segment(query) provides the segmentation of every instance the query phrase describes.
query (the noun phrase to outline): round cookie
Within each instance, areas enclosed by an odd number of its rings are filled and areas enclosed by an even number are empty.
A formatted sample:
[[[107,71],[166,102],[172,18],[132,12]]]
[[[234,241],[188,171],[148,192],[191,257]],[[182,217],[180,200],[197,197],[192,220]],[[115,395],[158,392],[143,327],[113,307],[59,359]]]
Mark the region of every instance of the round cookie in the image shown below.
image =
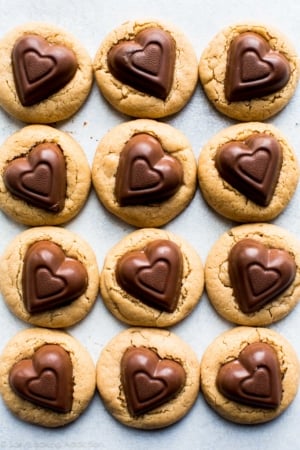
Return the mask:
[[[7,344],[0,358],[0,391],[7,407],[18,417],[24,421],[46,427],[59,427],[67,424],[77,419],[87,407],[94,394],[96,385],[95,378],[95,366],[88,352],[76,339],[64,332],[37,328],[30,328],[22,331],[15,335]]]
[[[96,367],[96,382],[101,397],[109,412],[119,421],[127,426],[142,429],[154,429],[166,427],[176,422],[186,415],[193,405],[199,393],[199,363],[194,352],[187,344],[174,334],[166,330],[148,329],[138,327],[125,330],[112,339],[102,351]]]
[[[18,318],[33,325],[51,328],[63,328],[73,325],[83,319],[90,311],[96,299],[99,288],[99,278],[96,257],[90,246],[78,235],[65,229],[57,227],[37,227],[25,231],[16,236],[7,247],[0,261],[0,290],[8,307]]]
[[[284,108],[294,94],[299,78],[299,64],[297,55],[292,45],[283,34],[273,28],[258,24],[235,24],[219,32],[212,40],[201,56],[199,67],[200,79],[204,90],[209,100],[215,107],[219,111],[227,116],[240,121],[262,121],[274,115]]]
[[[130,116],[141,118],[159,118],[171,115],[182,109],[191,97],[197,84],[197,58],[191,45],[183,33],[172,25],[152,20],[138,20],[127,22],[111,32],[102,43],[96,54],[94,61],[94,69],[96,81],[103,95],[111,105],[119,111]]]
[[[99,198],[106,209],[129,224],[139,227],[159,227],[170,221],[183,211],[193,198],[196,187],[197,169],[194,155],[189,142],[182,133],[169,125],[152,120],[140,119],[118,125],[108,132],[103,138],[99,144],[95,154],[92,169],[92,182]]]
[[[186,242],[181,238],[168,231],[156,229],[142,229],[134,232],[122,239],[106,256],[100,279],[100,290],[104,302],[113,315],[127,324],[139,326],[162,327],[168,327],[177,323],[185,318],[197,305],[203,292],[204,280],[202,263],[196,251]]]
[[[290,405],[296,395],[299,382],[299,362],[296,354],[290,343],[281,335],[275,331],[264,328],[237,327],[220,335],[208,346],[201,360],[201,389],[205,399],[212,408],[225,419],[242,424],[255,424],[267,422],[276,418]]]
[[[207,294],[212,304],[218,313],[227,320],[236,324],[252,326],[265,326],[280,320],[288,314],[298,303],[300,296],[299,286],[300,274],[300,244],[296,237],[274,224],[256,224],[242,225],[234,228],[223,234],[214,245],[210,251],[205,264],[205,277]]]
[[[14,117],[26,123],[51,123],[67,119],[77,111],[86,99],[91,89],[93,78],[92,62],[88,54],[79,41],[67,32],[60,28],[53,25],[39,22],[32,22],[20,26],[14,29],[0,40],[0,80],[1,84],[0,101],[1,107]]]
[[[87,159],[80,145],[68,134],[47,125],[29,125],[11,135],[2,145],[0,149],[0,208],[9,216],[16,221],[30,226],[45,225],[56,225],[66,223],[76,216],[84,205],[90,190],[91,180],[91,173]]]
[[[299,168],[297,159],[293,149],[286,139],[278,129],[269,124],[252,122],[245,124],[237,124],[224,129],[207,142],[200,153],[198,169],[198,177],[201,191],[208,204],[220,214],[234,221],[241,222],[251,222],[270,221],[280,214],[288,204],[296,189],[299,177]]]

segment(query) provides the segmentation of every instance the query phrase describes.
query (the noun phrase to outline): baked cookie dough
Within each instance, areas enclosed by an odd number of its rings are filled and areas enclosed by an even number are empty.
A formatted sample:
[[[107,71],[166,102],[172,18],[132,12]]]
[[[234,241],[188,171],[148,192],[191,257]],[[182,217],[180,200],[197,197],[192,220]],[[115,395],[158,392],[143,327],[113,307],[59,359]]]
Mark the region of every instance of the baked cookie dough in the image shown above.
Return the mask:
[[[267,422],[276,418],[290,405],[297,393],[299,381],[299,362],[296,354],[290,343],[281,335],[275,331],[264,328],[237,327],[220,335],[209,345],[202,358],[201,365],[201,389],[205,399],[215,411],[226,419],[240,424],[255,424]]]
[[[32,22],[20,26],[14,29],[0,40],[0,82],[1,86],[0,99],[0,106],[15,118],[27,123],[51,123],[67,119],[77,111],[86,99],[91,89],[93,78],[92,62],[88,54],[81,44],[72,35],[60,28],[50,24],[36,22]]]
[[[104,302],[113,315],[123,322],[131,325],[157,327],[168,327],[184,319],[197,305],[203,292],[204,278],[202,263],[196,251],[186,242],[181,238],[165,230],[153,229],[142,229],[134,232],[122,239],[106,256],[100,279],[100,290]]]
[[[210,301],[218,313],[227,320],[236,324],[252,326],[264,326],[269,325],[281,319],[291,312],[298,303],[300,296],[300,242],[289,232],[275,225],[261,223],[257,224],[242,225],[231,229],[220,237],[209,252],[205,266],[206,291]]]
[[[16,236],[7,247],[0,260],[0,290],[7,305],[13,314],[22,320],[33,325],[51,328],[62,328],[70,326],[82,320],[90,311],[96,299],[99,289],[99,278],[96,258],[92,249],[81,237],[71,231],[57,227],[36,227],[25,231]]]
[[[96,367],[97,388],[104,403],[110,413],[119,421],[127,426],[142,429],[154,429],[166,427],[176,422],[186,415],[192,407],[199,393],[199,363],[195,354],[191,347],[174,334],[166,330],[149,329],[136,327],[125,330],[112,339],[102,351]]]
[[[286,207],[294,194],[299,178],[299,168],[297,159],[293,149],[286,139],[278,129],[269,124],[250,122],[246,124],[239,124],[228,127],[217,134],[203,147],[199,157],[198,176],[201,192],[209,205],[220,214],[234,221],[241,222],[251,222],[270,221],[280,214]]]
[[[299,78],[299,64],[297,55],[292,45],[283,34],[273,28],[258,24],[236,24],[226,28],[216,35],[202,54],[199,66],[200,79],[204,90],[209,100],[215,107],[219,111],[227,116],[240,121],[262,121],[274,115],[284,108],[294,94]]]
[[[44,225],[53,225],[62,224],[69,221],[77,215],[83,206],[89,193],[91,184],[91,173],[87,159],[84,152],[78,143],[68,134],[47,125],[29,125],[11,135],[0,147],[0,208],[10,217],[18,222],[31,226]]]
[[[95,366],[87,350],[74,338],[65,332],[35,328],[30,328],[22,331],[15,335],[6,345],[0,357],[0,392],[7,407],[20,419],[27,422],[46,427],[59,427],[67,424],[77,419],[87,407],[94,394],[96,385],[95,378]]]
[[[171,115],[182,109],[191,97],[197,84],[197,58],[191,45],[183,33],[172,25],[151,20],[138,20],[127,22],[111,32],[102,43],[96,54],[94,61],[94,69],[96,81],[103,95],[111,105],[119,111],[130,116],[141,118],[159,118]]]
[[[139,227],[159,227],[170,221],[183,211],[193,198],[195,192],[197,179],[197,169],[194,155],[190,144],[185,136],[179,131],[169,125],[152,120],[140,119],[118,125],[106,134],[98,145],[94,158],[92,169],[92,182],[100,201],[108,211],[130,224]]]

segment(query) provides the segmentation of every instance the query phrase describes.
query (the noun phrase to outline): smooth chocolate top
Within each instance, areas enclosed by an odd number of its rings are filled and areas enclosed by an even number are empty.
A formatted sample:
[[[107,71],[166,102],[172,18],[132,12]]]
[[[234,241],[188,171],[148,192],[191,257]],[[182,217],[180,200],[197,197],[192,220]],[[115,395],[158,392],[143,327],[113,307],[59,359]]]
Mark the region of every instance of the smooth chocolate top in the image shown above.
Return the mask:
[[[176,48],[174,40],[169,33],[158,28],[149,28],[137,34],[134,40],[123,41],[112,47],[108,54],[108,66],[113,76],[123,83],[127,84],[137,90],[165,101],[172,87],[176,53]]]
[[[179,248],[174,242],[167,240],[156,240],[148,244],[142,251],[132,251],[128,252],[119,259],[116,268],[116,277],[119,284],[124,290],[142,302],[150,306],[163,311],[172,312],[176,309],[181,290],[183,263],[182,253]]]
[[[154,203],[161,202],[168,199],[176,193],[182,184],[183,180],[183,171],[181,163],[173,157],[166,154],[163,150],[159,140],[148,134],[141,133],[134,136],[127,142],[120,155],[119,163],[116,176],[116,182],[115,193],[117,200],[121,206],[132,205],[146,205],[150,203]]]
[[[60,346],[55,344],[46,344],[35,351],[31,359],[25,359],[18,362],[11,368],[9,376],[9,382],[11,387],[17,395],[39,406],[53,410],[59,413],[67,413],[72,410],[73,396],[73,368],[71,359],[67,351]]]
[[[5,168],[3,177],[6,188],[14,195],[32,205],[54,213],[60,212],[64,207],[66,192],[66,168],[64,156],[59,146],[54,143],[42,143],[33,147],[27,157],[22,157],[12,160]]]
[[[223,179],[253,202],[261,206],[268,206],[272,199],[279,177],[283,159],[281,146],[275,138],[266,134],[257,133],[250,136],[244,141],[232,141],[219,148],[216,154],[215,163],[217,169]]]
[[[43,37],[36,35],[25,35],[17,40],[12,51],[12,64],[15,83],[18,96],[20,101],[23,106],[31,106],[46,99],[64,87],[74,76],[78,66],[75,54],[68,47],[51,45]]]
[[[238,358],[221,366],[217,376],[217,385],[220,392],[226,397],[239,403],[248,405],[259,408],[266,408],[271,409],[276,408],[280,405],[282,393],[281,372],[277,354],[271,345],[261,342],[258,342],[247,345],[241,352]]]
[[[258,241],[247,238],[236,243],[229,253],[228,264],[229,273],[234,295],[241,309],[245,313],[252,313],[261,309],[264,305],[277,297],[285,291],[291,284],[295,278],[297,269],[295,261],[292,255],[284,250],[269,248]]]
[[[29,313],[37,313],[64,306],[80,297],[85,291],[87,287],[88,279],[87,271],[83,264],[79,261],[66,255],[60,246],[50,241],[44,240],[36,242],[29,247],[25,255],[23,267],[22,280],[23,301],[26,308]]]
[[[284,87],[289,80],[291,71],[289,63],[285,56],[278,52],[271,49],[268,42],[260,35],[252,32],[246,32],[239,35],[231,42],[228,54],[225,81],[225,95],[228,101],[244,101],[269,95],[278,91]]]
[[[144,347],[129,347],[123,355],[121,362],[121,379],[127,402],[128,409],[131,415],[140,415],[148,412],[172,399],[184,386],[186,379],[186,374],[182,365],[175,361],[170,359],[160,359],[158,355],[153,351]]]

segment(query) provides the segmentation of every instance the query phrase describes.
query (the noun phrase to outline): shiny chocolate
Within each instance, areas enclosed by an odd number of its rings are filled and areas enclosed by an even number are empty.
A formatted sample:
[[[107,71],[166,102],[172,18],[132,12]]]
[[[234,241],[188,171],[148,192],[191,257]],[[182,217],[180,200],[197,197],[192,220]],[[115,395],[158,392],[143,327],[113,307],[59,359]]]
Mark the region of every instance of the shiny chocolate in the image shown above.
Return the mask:
[[[47,240],[42,240],[36,242],[30,246],[26,252],[24,260],[22,276],[22,288],[24,305],[28,312],[33,314],[61,307],[66,305],[80,297],[85,291],[87,287],[88,279],[87,271],[81,262],[73,258],[67,256],[59,245]]]
[[[172,86],[176,54],[176,48],[175,43],[170,34],[158,28],[149,28],[137,34],[134,40],[123,41],[112,47],[108,54],[108,63],[109,69],[114,77],[123,83],[128,85],[139,91],[163,100],[167,98]]]
[[[59,413],[67,413],[72,410],[73,396],[73,368],[71,359],[67,351],[57,344],[45,344],[33,353],[32,358],[21,360],[12,367],[9,374],[9,382],[11,387],[16,394],[28,401],[44,408],[50,409]]]
[[[261,35],[251,32],[245,32],[234,38],[230,45],[227,61],[227,66],[225,80],[225,96],[229,102],[250,100],[254,98],[258,98],[275,93],[284,87],[288,82],[290,77],[291,71],[289,63],[283,54],[271,49],[267,41]]]
[[[181,186],[183,181],[183,171],[181,163],[173,157],[165,154],[159,141],[149,134],[141,133],[132,137],[126,144],[121,152],[116,177],[116,182],[115,193],[117,200],[121,206],[136,205],[145,205],[160,202],[166,200],[175,194]]]
[[[14,79],[19,100],[23,106],[31,106],[40,102],[46,99],[64,87],[74,76],[78,67],[76,57],[73,51],[63,46],[50,45],[45,39],[37,35],[25,35],[17,40],[12,51],[12,63]]]
[[[3,176],[6,188],[14,195],[32,205],[54,213],[60,212],[64,207],[66,192],[66,169],[65,160],[62,152],[58,145],[54,143],[41,143],[32,148],[27,157],[22,157],[12,160],[5,168]]]
[[[296,275],[296,265],[295,260],[291,254],[284,250],[267,247],[261,243],[253,239],[246,238],[241,240],[234,245],[229,254],[228,261],[228,269],[234,295],[238,303],[241,310],[245,313],[252,313],[257,311],[283,293],[291,284],[294,280]]]
[[[142,302],[152,307],[163,311],[172,312],[176,309],[181,289],[183,266],[183,261],[182,254],[179,248],[175,243],[168,240],[156,240],[148,244],[142,251],[129,251],[119,259],[116,268],[116,276],[118,284],[128,293]]]
[[[215,163],[216,167],[222,178],[250,200],[259,205],[264,207],[269,205],[273,197],[279,177],[283,159],[281,146],[275,138],[269,135],[260,133],[257,133],[250,136],[244,141],[232,141],[219,148],[216,154]]]
[[[144,414],[165,403],[172,399],[181,391],[185,384],[186,378],[185,370],[181,364],[171,359],[160,359],[158,355],[153,351],[145,347],[130,347],[124,352],[121,362],[121,379],[126,398],[128,410],[132,416]]]
[[[220,392],[227,398],[236,402],[254,407],[261,408],[275,409],[280,405],[282,393],[281,370],[276,352],[271,345],[261,342],[255,342],[246,346],[239,355],[238,358],[221,366],[217,376],[217,385]]]

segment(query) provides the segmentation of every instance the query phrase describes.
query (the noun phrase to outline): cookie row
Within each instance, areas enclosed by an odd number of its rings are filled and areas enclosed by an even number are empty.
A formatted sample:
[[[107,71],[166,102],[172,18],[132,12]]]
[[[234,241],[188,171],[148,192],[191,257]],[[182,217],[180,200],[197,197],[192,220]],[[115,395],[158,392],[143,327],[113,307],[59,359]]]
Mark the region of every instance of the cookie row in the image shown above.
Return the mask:
[[[254,222],[271,220],[281,213],[291,199],[297,186],[299,175],[298,161],[292,147],[278,129],[271,125],[255,122],[234,125],[223,130],[211,139],[201,150],[198,167],[190,143],[180,131],[169,125],[151,119],[137,119],[116,126],[103,137],[96,150],[91,171],[84,152],[77,142],[68,134],[46,125],[30,125],[11,135],[0,148],[0,208],[13,219],[27,225],[54,225],[66,223],[78,214],[86,201],[92,183],[101,202],[108,211],[130,224],[139,227],[158,227],[167,223],[183,211],[191,201],[196,190],[197,172],[201,192],[209,205],[221,215],[239,222]]]
[[[64,332],[33,328],[20,332],[8,342],[0,358],[0,389],[4,402],[12,412],[25,421],[48,427],[59,427],[76,420],[85,410],[93,396],[96,386],[107,409],[118,421],[130,427],[145,429],[154,429],[166,427],[178,421],[188,413],[198,397],[200,389],[207,403],[222,416],[234,422],[248,424],[268,422],[278,416],[290,405],[297,393],[299,381],[299,361],[290,343],[277,332],[263,328],[239,327],[226,332],[216,338],[205,351],[200,364],[192,348],[181,339],[169,331],[135,327],[124,331],[113,338],[102,350],[96,368],[88,352],[76,339]]]
[[[278,226],[262,223],[235,227],[220,237],[209,253],[204,270],[200,257],[188,242],[171,232],[154,228],[141,229],[129,234],[111,249],[106,256],[99,280],[99,274],[95,254],[88,244],[76,234],[58,227],[37,227],[22,232],[9,244],[0,261],[0,286],[1,292],[10,310],[22,320],[33,325],[54,328],[68,327],[82,320],[90,311],[100,290],[101,296],[109,311],[122,322],[133,326],[169,327],[183,320],[192,312],[200,300],[205,285],[208,296],[216,311],[229,322],[241,325],[264,326],[283,319],[299,302],[300,256],[300,244],[296,238]]]
[[[52,25],[37,22],[26,24],[11,31],[0,42],[0,77],[2,88],[0,94],[0,105],[10,114],[26,123],[51,123],[66,119],[76,113],[88,96],[94,76],[103,95],[114,108],[130,116],[141,118],[159,118],[171,115],[181,110],[193,95],[198,79],[198,71],[203,88],[212,104],[221,112],[232,118],[246,121],[267,119],[278,112],[288,103],[296,88],[299,74],[298,59],[292,46],[282,34],[271,28],[260,25],[240,24],[228,27],[215,36],[202,55],[199,67],[196,55],[190,43],[181,31],[172,25],[151,20],[128,21],[114,30],[105,38],[97,52],[93,64],[85,49],[72,35]]]

